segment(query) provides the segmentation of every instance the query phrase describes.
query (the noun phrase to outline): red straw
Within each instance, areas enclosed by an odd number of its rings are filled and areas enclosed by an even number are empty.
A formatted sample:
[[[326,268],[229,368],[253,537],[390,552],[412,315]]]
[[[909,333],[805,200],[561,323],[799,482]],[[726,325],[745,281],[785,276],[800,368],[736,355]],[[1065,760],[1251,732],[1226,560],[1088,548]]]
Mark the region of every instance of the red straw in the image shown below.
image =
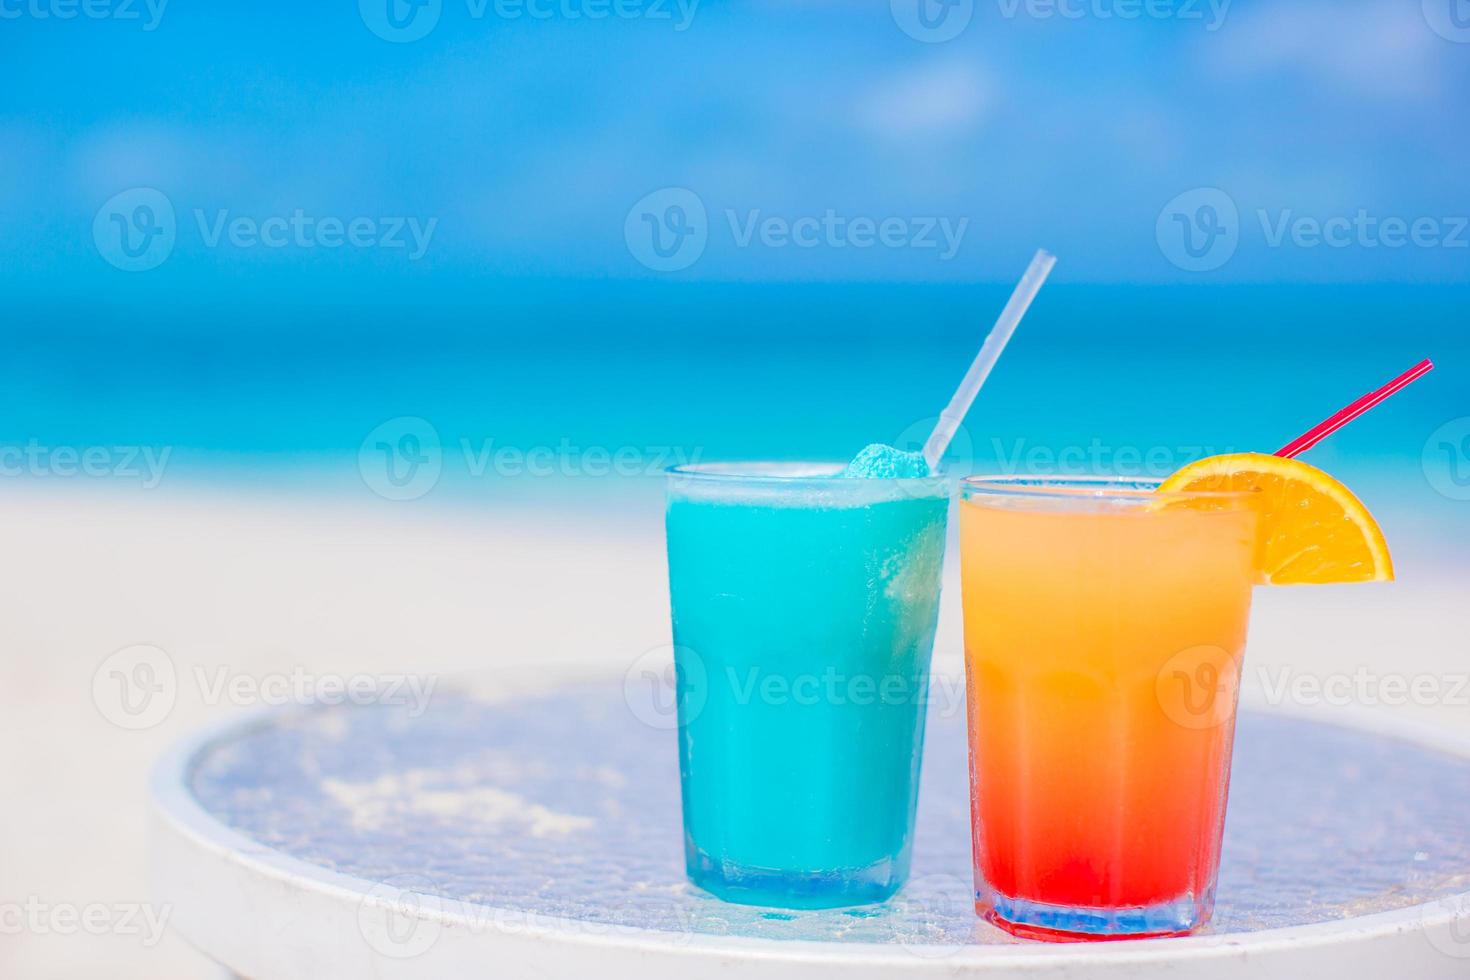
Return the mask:
[[[1274,455],[1281,457],[1294,458],[1326,437],[1431,370],[1433,366],[1431,359],[1425,359],[1381,387],[1359,398],[1310,429],[1278,450]]]

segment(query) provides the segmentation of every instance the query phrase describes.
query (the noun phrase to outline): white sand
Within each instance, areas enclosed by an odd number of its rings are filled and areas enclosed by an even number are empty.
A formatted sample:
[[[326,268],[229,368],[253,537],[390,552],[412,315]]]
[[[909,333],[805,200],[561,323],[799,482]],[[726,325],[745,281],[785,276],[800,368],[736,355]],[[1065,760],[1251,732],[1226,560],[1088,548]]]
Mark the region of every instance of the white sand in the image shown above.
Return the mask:
[[[616,671],[668,638],[658,487],[650,486],[649,503],[567,523],[566,516],[523,509],[486,513],[434,504],[233,497],[199,489],[185,495],[8,484],[0,498],[0,535],[5,544],[5,684],[0,689],[0,778],[7,789],[0,811],[0,906],[121,906],[147,902],[146,779],[151,762],[167,744],[198,726],[251,706],[209,702],[195,675],[262,678],[272,674],[405,672],[442,677],[518,662],[549,670],[555,665],[597,664]],[[1470,729],[1470,691],[1454,686],[1470,669],[1464,651],[1470,623],[1464,579],[1405,566],[1393,587],[1259,590],[1247,678],[1257,688],[1282,681],[1281,667],[1321,678],[1365,669],[1373,691],[1382,675],[1431,678],[1440,704],[1368,706]],[[212,966],[170,931],[154,946],[137,935],[13,931],[0,919],[0,977],[213,977]],[[93,675],[111,652],[141,642],[165,649],[179,672],[178,699],[167,717],[150,729],[129,732],[109,722],[93,699]],[[951,567],[938,646],[940,664],[959,664],[958,584]]]

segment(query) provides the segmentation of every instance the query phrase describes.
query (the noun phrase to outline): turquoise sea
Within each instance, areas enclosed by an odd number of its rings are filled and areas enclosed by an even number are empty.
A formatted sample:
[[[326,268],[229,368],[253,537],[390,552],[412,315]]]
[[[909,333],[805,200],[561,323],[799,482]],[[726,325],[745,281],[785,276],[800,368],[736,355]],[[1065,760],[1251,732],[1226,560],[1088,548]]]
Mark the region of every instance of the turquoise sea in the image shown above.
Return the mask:
[[[483,310],[362,308],[263,315],[249,308],[192,309],[120,322],[77,308],[10,326],[4,334],[10,378],[0,395],[0,446],[142,448],[149,456],[101,481],[122,494],[212,489],[261,495],[324,494],[367,506],[466,509],[528,507],[651,529],[663,497],[658,472],[685,460],[846,458],[869,441],[922,440],[1009,292],[1007,286],[666,284],[583,282],[491,282]],[[1466,323],[1470,288],[1434,286],[1086,286],[1058,282],[1047,286],[977,402],[957,448],[954,467],[975,472],[1109,472],[1160,476],[1200,454],[1272,449],[1426,355],[1437,369],[1306,456],[1348,482],[1382,519],[1393,544],[1436,565],[1461,562],[1463,532],[1470,529],[1470,379]],[[434,466],[403,493],[384,481],[389,462],[406,474],[417,458]],[[54,487],[64,479],[45,466],[21,478]]]
[[[663,284],[587,282],[490,283],[484,310],[353,308],[262,314],[245,305],[120,319],[80,307],[33,316],[4,329],[8,380],[0,394],[0,446],[149,446],[168,451],[162,486],[204,485],[376,497],[364,483],[360,453],[375,427],[402,417],[425,420],[442,453],[439,475],[416,505],[562,504],[591,491],[604,500],[645,493],[646,475],[681,459],[845,459],[867,442],[920,438],[960,377],[1008,292],[1008,286]],[[1470,394],[1470,288],[1435,286],[1086,286],[1061,282],[1047,286],[971,412],[957,465],[980,471],[1083,469],[1157,475],[1209,451],[1272,450],[1332,411],[1428,355],[1436,370],[1312,451],[1307,458],[1339,475],[1410,535],[1470,525],[1464,427]],[[126,491],[146,481],[113,480]]]

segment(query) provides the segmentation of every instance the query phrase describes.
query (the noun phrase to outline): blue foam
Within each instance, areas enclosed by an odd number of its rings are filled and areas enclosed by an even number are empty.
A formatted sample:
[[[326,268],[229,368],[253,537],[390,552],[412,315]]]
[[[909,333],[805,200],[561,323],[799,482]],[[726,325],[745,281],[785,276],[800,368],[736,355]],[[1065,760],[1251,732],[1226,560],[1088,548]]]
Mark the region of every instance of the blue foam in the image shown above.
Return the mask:
[[[870,444],[860,451],[840,475],[849,478],[902,479],[920,478],[930,476],[930,470],[922,455],[916,452],[905,452],[884,444]]]

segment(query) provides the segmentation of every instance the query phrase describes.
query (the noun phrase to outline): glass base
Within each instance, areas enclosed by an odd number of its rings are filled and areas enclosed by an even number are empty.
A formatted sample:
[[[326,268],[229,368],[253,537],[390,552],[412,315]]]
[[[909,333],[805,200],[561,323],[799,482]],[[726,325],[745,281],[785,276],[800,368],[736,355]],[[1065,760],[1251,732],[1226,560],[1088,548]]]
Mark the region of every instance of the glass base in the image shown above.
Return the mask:
[[[1140,907],[1103,908],[1062,906],[1003,896],[993,893],[977,896],[976,910],[983,918],[1005,931],[1021,938],[1058,942],[1081,942],[1172,937],[1188,935],[1208,920],[1213,902],[1188,896],[1169,902]]]
[[[797,871],[752,867],[727,860],[719,861],[691,846],[686,853],[687,874],[695,885],[727,902],[759,906],[795,909],[823,909],[879,903],[891,897],[903,883],[904,874],[895,859],[886,859],[862,868],[825,871]]]

